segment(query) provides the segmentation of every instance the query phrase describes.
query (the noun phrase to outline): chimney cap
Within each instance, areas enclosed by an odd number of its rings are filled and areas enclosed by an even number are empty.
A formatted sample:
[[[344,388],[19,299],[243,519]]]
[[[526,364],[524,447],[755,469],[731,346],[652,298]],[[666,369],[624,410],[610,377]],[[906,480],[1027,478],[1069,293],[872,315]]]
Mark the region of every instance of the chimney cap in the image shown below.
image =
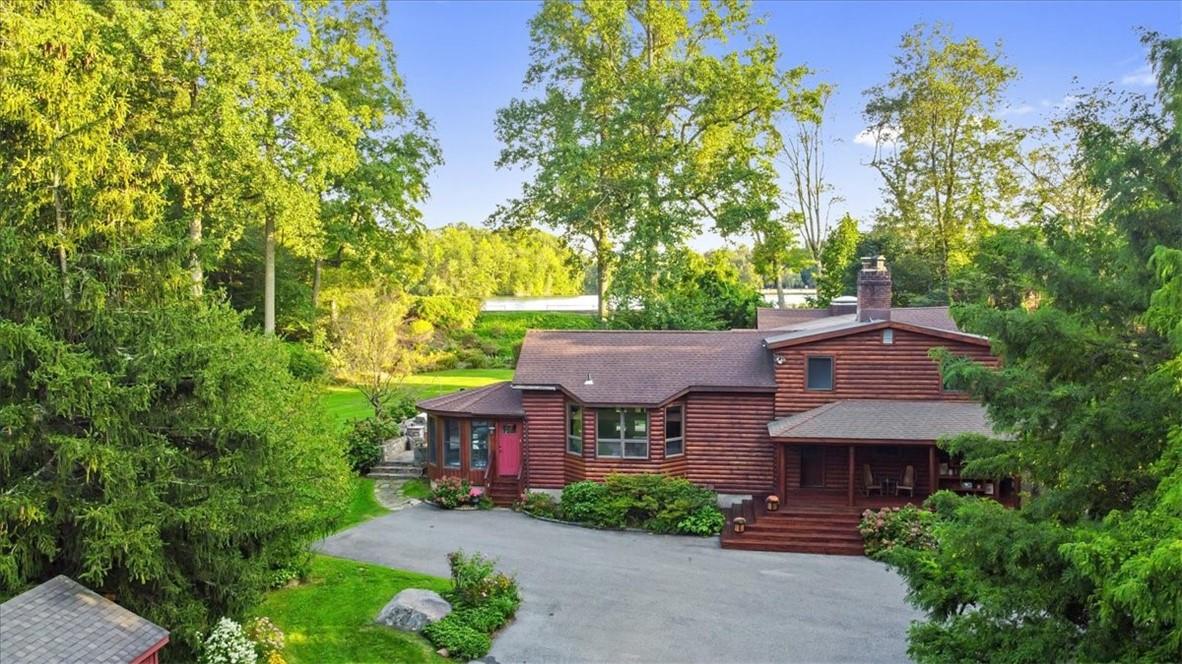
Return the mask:
[[[886,260],[884,255],[879,254],[875,256],[869,256],[861,257],[862,269],[869,271],[886,271]]]

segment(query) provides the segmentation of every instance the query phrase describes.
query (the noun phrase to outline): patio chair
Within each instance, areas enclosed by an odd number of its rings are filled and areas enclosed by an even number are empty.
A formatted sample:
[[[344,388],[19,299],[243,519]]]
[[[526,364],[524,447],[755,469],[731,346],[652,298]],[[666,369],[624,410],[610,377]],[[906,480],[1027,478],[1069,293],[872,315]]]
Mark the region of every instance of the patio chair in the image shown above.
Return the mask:
[[[914,497],[915,473],[914,465],[907,465],[905,469],[901,480],[896,487],[897,494],[901,495],[902,491],[907,491],[909,496]]]
[[[863,492],[865,496],[869,497],[872,491],[877,490],[879,495],[883,495],[883,490],[881,482],[875,478],[869,464],[863,464]]]

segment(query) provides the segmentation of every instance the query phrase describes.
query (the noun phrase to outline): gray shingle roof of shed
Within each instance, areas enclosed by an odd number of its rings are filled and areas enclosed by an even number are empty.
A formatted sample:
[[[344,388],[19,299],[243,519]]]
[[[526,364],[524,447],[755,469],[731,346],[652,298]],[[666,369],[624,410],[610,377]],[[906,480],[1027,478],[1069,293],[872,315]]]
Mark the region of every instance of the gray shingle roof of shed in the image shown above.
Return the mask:
[[[45,662],[100,664],[127,664],[150,650],[168,636],[167,630],[100,596],[65,576],[60,575],[0,605],[0,659],[6,664],[41,664]]]
[[[793,438],[859,440],[933,440],[966,433],[972,433],[996,437],[983,406],[974,402],[883,400],[846,400],[834,402],[790,416],[774,420],[767,425],[772,438]]]
[[[422,409],[436,412],[463,415],[524,416],[520,391],[512,389],[510,382],[506,381],[478,388],[463,390],[421,401],[417,405]]]
[[[513,381],[514,386],[552,386],[561,388],[587,404],[657,405],[689,389],[750,390],[769,391],[776,387],[770,355],[760,342],[767,331],[749,330],[715,331],[531,331],[526,334]],[[593,384],[586,384],[589,375]]]

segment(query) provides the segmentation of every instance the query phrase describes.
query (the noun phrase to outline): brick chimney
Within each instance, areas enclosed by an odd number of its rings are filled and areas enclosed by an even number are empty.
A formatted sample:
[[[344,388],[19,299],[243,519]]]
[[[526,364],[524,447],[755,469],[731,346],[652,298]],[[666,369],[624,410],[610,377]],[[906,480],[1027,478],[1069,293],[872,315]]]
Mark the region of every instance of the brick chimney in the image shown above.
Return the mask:
[[[890,316],[892,285],[890,273],[886,266],[884,255],[861,258],[862,267],[857,277],[857,320],[863,322],[874,320],[888,320]]]

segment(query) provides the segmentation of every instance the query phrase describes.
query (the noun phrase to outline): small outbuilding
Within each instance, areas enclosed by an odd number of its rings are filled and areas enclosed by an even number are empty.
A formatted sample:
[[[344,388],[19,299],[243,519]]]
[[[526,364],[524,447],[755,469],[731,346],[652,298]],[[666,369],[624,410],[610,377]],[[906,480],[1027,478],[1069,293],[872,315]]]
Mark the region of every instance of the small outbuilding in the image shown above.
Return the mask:
[[[46,662],[101,664],[157,664],[159,651],[169,642],[168,631],[88,589],[68,577],[60,575],[36,587],[0,604],[0,660],[5,664],[42,664]]]

